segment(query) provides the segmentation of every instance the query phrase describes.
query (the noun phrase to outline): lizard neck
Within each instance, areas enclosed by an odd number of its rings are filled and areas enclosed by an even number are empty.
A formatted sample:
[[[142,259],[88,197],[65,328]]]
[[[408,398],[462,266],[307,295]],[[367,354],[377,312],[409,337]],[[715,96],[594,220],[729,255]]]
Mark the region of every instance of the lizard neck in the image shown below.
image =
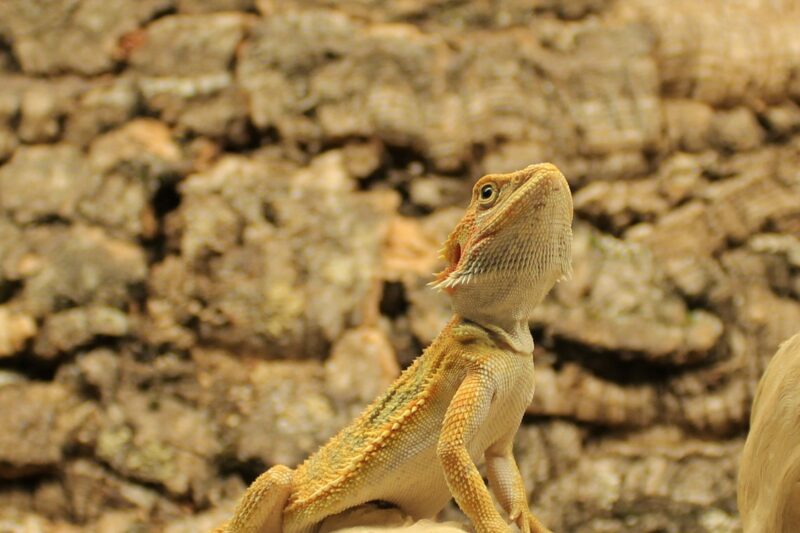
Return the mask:
[[[492,279],[476,279],[474,283],[464,285],[455,289],[451,294],[451,301],[454,313],[462,318],[479,325],[499,338],[511,349],[520,353],[529,354],[533,352],[533,341],[528,324],[528,320],[534,309],[542,300],[556,281],[560,272],[548,272],[538,277],[521,273],[516,276],[496,276]]]
[[[482,316],[478,313],[470,313],[470,316],[459,316],[460,319],[475,324],[488,332],[491,336],[496,338],[510,349],[523,355],[528,355],[532,354],[534,346],[534,342],[529,328],[527,319],[511,319],[503,321],[498,321],[496,317],[486,316]]]

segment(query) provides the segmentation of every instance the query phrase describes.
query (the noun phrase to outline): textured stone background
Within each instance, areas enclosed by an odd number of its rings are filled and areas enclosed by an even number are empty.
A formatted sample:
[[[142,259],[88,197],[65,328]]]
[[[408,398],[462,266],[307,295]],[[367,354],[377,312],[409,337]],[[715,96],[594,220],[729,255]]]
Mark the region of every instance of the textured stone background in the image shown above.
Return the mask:
[[[445,301],[424,286],[438,266],[436,250],[466,204],[473,179],[486,172],[513,170],[544,159],[558,163],[573,186],[576,209],[573,281],[559,285],[531,323],[536,339],[537,391],[516,446],[533,507],[556,532],[736,532],[735,473],[756,381],[779,342],[800,328],[800,9],[794,0],[140,0],[1,0],[0,5],[0,531],[198,531],[223,517],[245,485],[270,464],[298,462],[359,411],[431,340],[449,313]]]

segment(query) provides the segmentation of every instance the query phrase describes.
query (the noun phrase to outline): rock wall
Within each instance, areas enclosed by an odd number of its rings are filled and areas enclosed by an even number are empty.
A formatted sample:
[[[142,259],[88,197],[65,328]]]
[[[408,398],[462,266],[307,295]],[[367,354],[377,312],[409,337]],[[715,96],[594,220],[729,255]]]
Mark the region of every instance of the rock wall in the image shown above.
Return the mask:
[[[573,280],[559,285],[534,317],[538,390],[515,446],[535,511],[557,532],[736,532],[735,475],[756,381],[780,342],[800,329],[800,8],[791,0],[455,0],[292,0],[5,0],[0,3],[0,463],[0,530],[197,531],[223,518],[244,486],[268,465],[298,463],[360,410],[431,340],[448,316],[447,301],[424,286],[439,265],[436,250],[465,207],[473,179],[486,172],[513,170],[544,159],[558,163],[573,186],[576,212]]]

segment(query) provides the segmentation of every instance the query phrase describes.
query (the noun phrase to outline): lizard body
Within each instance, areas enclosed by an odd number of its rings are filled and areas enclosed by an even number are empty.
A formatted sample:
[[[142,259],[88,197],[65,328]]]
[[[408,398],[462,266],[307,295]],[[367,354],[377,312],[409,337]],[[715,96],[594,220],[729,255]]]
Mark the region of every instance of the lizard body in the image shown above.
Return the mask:
[[[758,384],[752,406],[749,432],[741,455],[737,491],[737,501],[744,533],[791,533],[800,530],[800,332],[783,342],[771,359]]]
[[[475,463],[485,459],[491,488],[509,518],[523,533],[548,531],[530,512],[522,480],[512,453],[513,438],[534,392],[533,343],[526,319],[552,286],[570,273],[572,202],[567,182],[555,166],[541,163],[510,174],[486,175],[476,183],[467,212],[451,234],[441,252],[448,264],[432,284],[450,295],[455,316],[417,360],[353,422],[295,469],[277,465],[257,478],[240,501],[230,522],[218,530],[231,533],[314,533],[326,518],[367,502],[379,500],[395,505],[414,518],[433,517],[453,496],[478,533],[499,533],[510,529],[496,509]]]

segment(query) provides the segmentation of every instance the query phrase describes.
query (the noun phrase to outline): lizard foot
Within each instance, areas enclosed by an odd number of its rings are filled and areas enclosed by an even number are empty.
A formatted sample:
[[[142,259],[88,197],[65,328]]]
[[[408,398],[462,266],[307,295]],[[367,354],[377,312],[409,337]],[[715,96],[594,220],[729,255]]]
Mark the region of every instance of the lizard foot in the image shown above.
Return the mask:
[[[510,518],[517,526],[520,532],[521,533],[553,533],[548,529],[526,508],[522,509],[516,510],[511,514]]]

